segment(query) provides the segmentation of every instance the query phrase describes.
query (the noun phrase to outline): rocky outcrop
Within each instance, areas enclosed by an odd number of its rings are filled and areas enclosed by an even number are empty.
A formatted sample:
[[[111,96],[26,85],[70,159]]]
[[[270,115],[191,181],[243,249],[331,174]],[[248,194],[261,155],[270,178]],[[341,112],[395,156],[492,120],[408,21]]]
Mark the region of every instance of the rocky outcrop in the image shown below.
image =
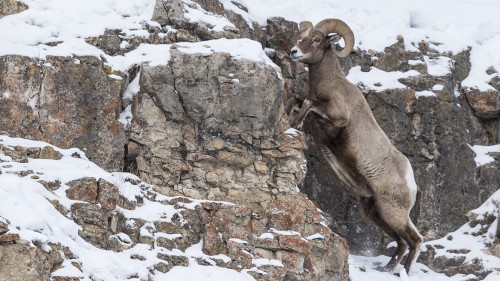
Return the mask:
[[[33,247],[23,244],[0,244],[0,261],[2,265],[0,268],[0,280],[5,281],[30,281],[49,280],[51,272],[61,264],[61,257],[54,257],[50,254],[37,247]]]
[[[126,76],[121,77],[111,73],[104,65],[100,59],[93,57],[50,57],[44,62],[30,58],[18,56],[2,56],[0,60],[0,117],[0,133],[33,139],[45,140],[65,148],[78,147],[85,151],[90,158],[100,165],[113,170],[119,170],[122,164],[125,133],[123,127],[116,119],[121,110],[121,96],[125,88],[127,80]]]
[[[205,0],[191,1],[175,0],[171,1],[157,0],[152,20],[160,23],[163,27],[172,25],[175,29],[174,34],[176,42],[193,42],[223,38],[250,38],[261,42],[265,42],[265,35],[261,26],[254,22],[243,17],[246,8],[237,3],[231,3],[232,8],[226,9],[218,0]],[[204,14],[204,22],[192,14]]]
[[[91,163],[80,158],[76,163],[68,151],[56,149],[66,157],[50,161],[67,161],[83,176],[60,182],[60,190],[47,189],[55,199],[48,204],[32,199],[38,206],[57,209],[63,216],[49,216],[44,218],[46,224],[35,231],[40,235],[26,236],[28,224],[15,227],[6,219],[0,216],[0,260],[4,266],[0,266],[0,280],[78,280],[78,276],[87,276],[92,265],[90,251],[97,251],[121,264],[131,264],[134,259],[145,263],[135,266],[140,269],[147,265],[146,275],[140,279],[152,279],[154,275],[168,272],[175,266],[191,266],[196,265],[224,267],[238,271],[245,271],[257,280],[319,280],[340,281],[348,279],[348,247],[346,241],[328,228],[328,222],[314,204],[303,194],[289,195],[270,201],[265,209],[255,207],[250,204],[234,204],[229,202],[200,200],[184,197],[166,197],[154,191],[151,186],[126,173],[109,174],[99,170],[99,175],[108,179],[91,177],[97,170],[85,170]],[[51,178],[59,172],[28,165],[35,160],[20,149],[14,150],[8,145],[4,145],[5,150],[12,150],[10,159],[1,152],[0,176],[3,172],[20,176],[27,187],[34,183],[38,187],[36,175]],[[17,168],[20,163],[13,159],[27,160],[23,167]],[[60,230],[57,222],[64,223],[66,230]],[[23,147],[26,152],[34,147]],[[14,166],[15,173],[9,171]],[[95,279],[102,280],[99,274]],[[76,229],[75,234],[69,229]]]
[[[236,268],[242,265],[250,266],[253,258],[258,260],[280,260],[285,267],[278,268],[280,278],[270,279],[258,274],[253,276],[258,280],[298,280],[343,280],[348,276],[347,255],[348,248],[345,240],[330,231],[327,227],[325,219],[318,211],[315,205],[303,195],[295,195],[276,200],[271,203],[265,213],[254,213],[251,208],[238,206],[218,206],[209,208],[210,212],[216,211],[212,218],[210,223],[205,226],[206,232],[204,238],[204,252],[208,254],[226,253],[237,263],[232,266]],[[295,231],[282,231],[285,229],[292,229]]]
[[[19,13],[27,9],[28,7],[27,5],[20,1],[12,0],[0,0],[0,19],[5,16],[6,16],[14,14]]]
[[[135,100],[132,109],[134,117],[131,127],[127,154],[132,161],[127,168],[158,187],[162,193],[172,195],[178,194],[198,198],[250,203],[264,207],[277,196],[294,194],[298,183],[305,176],[302,167],[304,160],[301,150],[304,146],[301,138],[281,133],[287,126],[284,119],[282,96],[283,84],[275,68],[265,63],[235,58],[226,53],[200,54],[189,54],[174,50],[167,66],[143,66],[140,81],[141,91]]]
[[[458,274],[472,274],[476,276],[475,280],[482,280],[493,271],[499,271],[498,264],[490,263],[488,259],[476,257],[470,254],[475,251],[483,251],[497,257],[499,256],[500,242],[498,235],[494,230],[494,224],[498,215],[498,211],[500,204],[497,196],[493,195],[490,199],[485,202],[481,207],[468,213],[467,214],[468,223],[458,230],[449,234],[440,240],[429,242],[425,245],[425,249],[419,259],[433,270],[451,276]],[[460,243],[457,241],[468,241],[468,243]],[[482,250],[477,249],[482,247]]]

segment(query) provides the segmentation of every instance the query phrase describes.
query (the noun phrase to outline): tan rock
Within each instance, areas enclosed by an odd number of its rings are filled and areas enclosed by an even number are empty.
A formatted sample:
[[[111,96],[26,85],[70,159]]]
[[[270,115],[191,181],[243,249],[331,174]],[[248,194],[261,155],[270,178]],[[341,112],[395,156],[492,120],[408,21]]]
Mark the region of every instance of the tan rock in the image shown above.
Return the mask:
[[[100,204],[102,208],[109,210],[111,210],[115,209],[119,200],[119,188],[114,185],[103,179],[99,179],[98,183],[97,181],[98,189],[97,202]]]

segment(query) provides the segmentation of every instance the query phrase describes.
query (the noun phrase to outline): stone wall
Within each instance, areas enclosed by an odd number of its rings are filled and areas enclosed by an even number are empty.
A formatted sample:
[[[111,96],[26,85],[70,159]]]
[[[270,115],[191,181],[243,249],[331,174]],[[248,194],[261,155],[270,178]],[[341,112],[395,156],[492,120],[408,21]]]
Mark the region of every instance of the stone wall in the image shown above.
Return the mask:
[[[283,83],[272,66],[252,61],[233,58],[228,54],[216,53],[211,55],[187,54],[174,50],[168,66],[153,66],[143,65],[140,82],[141,90],[133,104],[133,119],[130,130],[127,154],[130,161],[126,168],[137,173],[144,179],[155,184],[162,193],[173,195],[181,195],[214,200],[227,200],[233,202],[245,202],[263,206],[280,195],[295,194],[297,185],[304,177],[303,139],[281,133],[287,126],[284,116],[282,99]]]

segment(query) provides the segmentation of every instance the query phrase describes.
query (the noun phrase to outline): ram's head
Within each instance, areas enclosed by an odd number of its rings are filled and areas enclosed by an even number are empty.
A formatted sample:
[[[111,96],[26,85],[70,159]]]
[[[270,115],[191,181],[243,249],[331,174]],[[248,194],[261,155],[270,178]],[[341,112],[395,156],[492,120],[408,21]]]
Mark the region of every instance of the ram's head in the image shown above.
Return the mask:
[[[334,53],[339,57],[345,57],[349,55],[354,46],[354,34],[348,25],[339,19],[326,19],[313,26],[311,22],[306,21],[299,24],[299,39],[296,44],[291,50],[290,55],[293,60],[309,64],[318,62],[322,59],[326,49],[333,49]],[[342,38],[344,39],[345,45],[341,51],[335,50],[335,44]]]

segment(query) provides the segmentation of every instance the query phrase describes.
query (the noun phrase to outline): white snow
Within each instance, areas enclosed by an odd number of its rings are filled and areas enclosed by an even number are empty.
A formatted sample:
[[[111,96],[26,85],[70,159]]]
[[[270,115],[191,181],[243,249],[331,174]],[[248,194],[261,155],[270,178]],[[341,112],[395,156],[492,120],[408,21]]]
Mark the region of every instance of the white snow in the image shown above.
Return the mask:
[[[155,1],[149,0],[129,1],[107,0],[23,0],[30,8],[21,13],[5,17],[0,20],[0,31],[2,35],[0,43],[0,55],[11,54],[18,54],[43,58],[48,54],[70,55],[85,52],[89,54],[101,54],[103,53],[85,43],[84,38],[102,35],[107,27],[127,30],[142,29],[142,23],[151,20]],[[66,42],[53,47],[47,46],[46,43],[59,41]]]
[[[393,71],[395,72],[387,72],[379,69],[375,67],[371,67],[369,72],[362,72],[360,66],[355,67],[351,68],[346,78],[351,82],[355,84],[360,83],[374,90],[379,91],[383,91],[388,89],[403,88],[408,88],[399,82],[398,79],[421,75],[418,71],[412,70],[405,72]]]
[[[128,105],[120,114],[118,119],[118,123],[119,121],[125,127],[131,124],[133,118],[132,109],[132,105]]]
[[[319,233],[314,233],[316,234],[311,235],[305,238],[308,240],[320,239],[324,239],[324,236],[323,235]]]
[[[221,39],[204,41],[200,42],[192,43],[185,42],[177,43],[178,50],[184,53],[191,54],[195,54],[197,53],[210,55],[215,52],[223,52],[228,53],[233,57],[261,62],[274,67],[278,68],[268,57],[263,50],[259,42],[248,39],[227,39],[223,38]]]
[[[298,136],[300,132],[301,131],[299,131],[294,128],[289,128],[283,132],[285,134],[291,136]]]
[[[258,238],[258,239],[263,240],[272,240],[274,239],[274,235],[271,233],[265,233],[261,234]]]
[[[479,167],[479,166],[487,164],[494,161],[494,158],[487,154],[490,153],[495,152],[500,153],[500,144],[489,146],[477,145],[469,146],[474,152],[476,155],[474,160],[475,160],[477,166]]]
[[[178,281],[191,281],[195,280],[204,281],[256,281],[253,277],[245,272],[238,273],[237,271],[219,267],[209,266],[192,265],[188,267],[181,267],[177,266],[173,268],[168,272],[164,274],[158,274],[154,276],[153,281],[163,281],[167,280]]]
[[[430,91],[425,90],[423,91],[419,91],[415,92],[415,95],[418,100],[421,97],[436,97],[436,94]]]
[[[241,244],[248,244],[248,241],[243,240],[235,238],[231,238],[228,240]]]
[[[424,56],[425,64],[426,62],[428,72],[430,75],[437,76],[445,76],[451,73],[451,62],[450,58],[442,56],[441,56],[434,58],[429,58],[428,56]]]
[[[435,91],[440,91],[444,89],[444,85],[438,84],[437,84],[433,86],[432,90]]]
[[[132,100],[134,97],[140,90],[140,86],[139,81],[140,83],[140,77],[141,73],[139,72],[133,80],[129,84],[123,95],[123,99],[127,99]]]
[[[198,4],[192,1],[186,0],[181,0],[186,4],[183,4],[185,13],[184,15],[186,19],[187,19],[191,22],[200,22],[207,23],[212,30],[217,31],[224,31],[224,27],[234,27],[234,23],[233,25],[229,20],[222,16],[215,14],[209,12],[205,10]]]
[[[249,27],[253,30],[253,17],[236,5],[234,4],[238,2],[239,1],[225,0],[220,0],[220,2],[224,7],[227,11],[228,10],[235,12],[235,13],[240,15],[246,22]]]
[[[257,259],[253,259],[252,263],[257,266],[266,265],[270,265],[283,267],[283,265],[279,260],[273,259],[259,258]]]
[[[23,241],[36,242],[48,251],[48,242],[60,243],[70,248],[82,264],[82,273],[66,257],[62,268],[52,275],[81,277],[85,280],[124,280],[137,276],[130,280],[147,279],[149,272],[147,268],[158,262],[158,252],[187,256],[190,260],[190,267],[175,267],[168,273],[155,275],[153,280],[215,280],[219,281],[254,280],[247,272],[194,264],[194,257],[205,259],[212,264],[216,263],[201,251],[202,241],[183,252],[179,250],[151,249],[148,245],[139,244],[128,250],[118,253],[97,249],[78,236],[79,226],[55,210],[49,200],[56,200],[68,209],[75,201],[66,198],[67,182],[84,177],[104,178],[118,186],[121,194],[131,201],[136,201],[136,196],[142,196],[144,191],[125,180],[138,178],[128,173],[108,173],[87,159],[82,151],[76,148],[64,150],[51,146],[63,154],[62,160],[29,159],[28,163],[12,162],[12,158],[0,153],[0,216],[11,222],[9,232],[18,233]],[[495,74],[487,75],[485,70],[491,66],[500,71],[500,2],[496,0],[462,0],[420,1],[402,0],[342,1],[320,0],[301,1],[257,0],[220,0],[225,8],[240,14],[250,27],[253,20],[265,26],[268,17],[281,16],[294,21],[309,20],[315,23],[325,18],[339,18],[351,25],[356,37],[356,47],[381,51],[395,42],[398,35],[404,36],[406,49],[415,51],[422,40],[430,42],[430,48],[442,53],[457,53],[470,47],[471,71],[461,86],[476,87],[482,91],[493,89],[487,83]],[[89,55],[104,58],[113,70],[126,71],[132,66],[145,62],[152,66],[169,63],[172,45],[158,45],[142,44],[136,49],[120,56],[111,56],[85,42],[85,38],[103,35],[105,29],[121,29],[126,37],[148,35],[145,25],[160,26],[151,21],[155,0],[120,1],[115,0],[22,0],[30,7],[25,12],[0,18],[0,55],[14,54],[43,59],[50,55],[66,56]],[[377,263],[386,264],[388,257],[362,257],[350,255],[351,281],[372,280],[430,280],[463,281],[475,276],[458,276],[447,277],[417,263],[410,277],[405,276],[400,265],[396,270],[402,277],[374,270]],[[474,236],[470,234],[478,230],[467,224],[451,234],[454,240],[442,239],[425,243],[444,245],[436,254],[452,256],[447,250],[463,248],[471,250],[465,255],[468,261],[475,257],[481,258],[486,268],[500,268],[499,259],[487,254],[486,245],[492,241],[496,228],[496,220],[484,235]],[[222,39],[195,43],[180,43],[175,46],[180,52],[210,54],[217,52],[225,52],[236,58],[253,60],[276,68],[258,42],[247,39]],[[350,70],[348,78],[352,83],[361,83],[376,91],[394,88],[407,88],[397,79],[419,75],[418,71],[388,72],[372,67],[369,72],[361,72],[360,66]],[[194,200],[190,203],[177,203],[176,207],[161,202],[166,197],[158,195],[157,201],[144,200],[144,204],[133,211],[118,208],[132,224],[137,219],[169,221],[179,210],[175,207],[196,208],[203,200]],[[192,21],[204,21],[216,32],[234,26],[224,18],[203,10],[192,1],[183,0],[187,18]],[[431,57],[425,56],[424,61],[416,60],[408,62],[412,65],[425,63],[431,75],[443,76],[450,74],[452,61],[444,56]],[[500,200],[500,191],[498,191],[480,207],[469,213],[479,218],[492,214],[498,215],[497,205]],[[475,161],[478,166],[487,164],[495,160],[487,153],[500,151],[500,144],[491,146],[469,146],[476,154]],[[44,147],[50,144],[0,135],[0,143],[11,148],[17,145],[28,147]],[[60,180],[62,187],[50,193],[32,177],[48,181]],[[274,239],[273,233],[283,235],[301,235],[296,232],[271,229],[269,233],[262,234],[258,239]],[[129,85],[125,98],[131,98],[139,91],[137,79]],[[125,124],[131,120],[131,108],[127,107],[119,118]],[[141,227],[141,234],[155,235],[154,224],[146,224],[150,227]],[[486,281],[500,280],[500,273],[495,271],[486,277]],[[21,177],[12,173],[33,169],[33,174]],[[417,98],[432,96],[430,91],[416,92]],[[254,263],[275,263],[275,260],[254,259]],[[146,257],[144,261],[129,258],[134,253]],[[241,3],[249,9],[248,14],[234,3]],[[436,84],[431,91],[441,91],[445,86]],[[120,240],[128,242],[126,234],[116,234]],[[10,92],[2,92],[2,98],[10,98]],[[216,257],[227,261],[229,257],[220,255]],[[51,47],[47,43],[62,42]],[[453,94],[461,96],[457,87]],[[122,42],[121,47],[126,48],[128,43]],[[178,238],[178,234],[171,234],[171,238]],[[306,238],[320,237],[316,234]],[[112,75],[116,80],[122,77]],[[80,158],[71,157],[76,153]],[[167,32],[176,32],[171,28]]]
[[[377,266],[383,266],[387,264],[391,257],[384,256],[370,257],[351,255],[349,257],[349,263],[350,281],[365,281],[369,280],[384,281],[399,281],[403,280],[420,281],[465,281],[472,276],[458,276],[448,277],[444,274],[436,273],[426,266],[417,262],[410,276],[405,279],[386,272],[381,272],[376,269]],[[395,270],[395,272],[406,274],[402,265],[398,265]]]

